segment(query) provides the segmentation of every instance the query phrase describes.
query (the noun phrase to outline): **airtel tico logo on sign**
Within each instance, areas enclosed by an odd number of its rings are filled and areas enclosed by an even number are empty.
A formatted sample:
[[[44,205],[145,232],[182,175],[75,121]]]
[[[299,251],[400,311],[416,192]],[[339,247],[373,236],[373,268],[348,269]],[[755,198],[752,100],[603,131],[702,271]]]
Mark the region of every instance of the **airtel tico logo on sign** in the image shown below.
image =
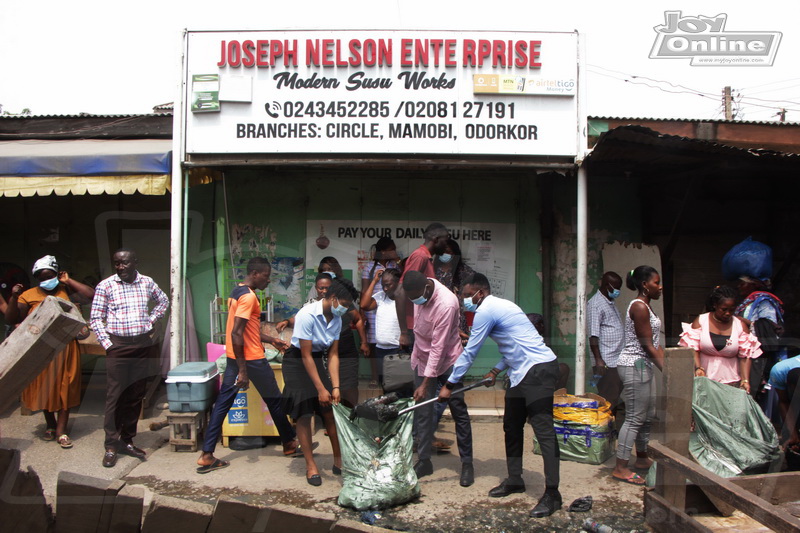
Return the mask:
[[[771,66],[775,58],[782,34],[778,32],[756,31],[726,31],[727,14],[720,14],[713,17],[701,16],[682,16],[682,11],[665,11],[665,23],[654,27],[657,35],[649,57],[653,59],[670,59],[689,58],[691,66]]]

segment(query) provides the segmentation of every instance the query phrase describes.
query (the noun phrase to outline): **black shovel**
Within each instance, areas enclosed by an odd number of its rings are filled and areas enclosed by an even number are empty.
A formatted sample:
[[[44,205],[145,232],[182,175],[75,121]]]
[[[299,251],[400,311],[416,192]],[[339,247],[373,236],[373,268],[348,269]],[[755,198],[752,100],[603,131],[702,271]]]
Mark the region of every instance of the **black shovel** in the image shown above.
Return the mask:
[[[395,393],[390,394],[370,399],[358,405],[351,411],[350,418],[352,420],[358,417],[384,422],[396,419],[401,415],[428,404],[438,401],[438,397],[434,397],[424,401],[402,409],[398,406],[394,404],[400,397]],[[487,378],[480,381],[453,391],[452,394],[458,394],[491,383],[491,379]]]

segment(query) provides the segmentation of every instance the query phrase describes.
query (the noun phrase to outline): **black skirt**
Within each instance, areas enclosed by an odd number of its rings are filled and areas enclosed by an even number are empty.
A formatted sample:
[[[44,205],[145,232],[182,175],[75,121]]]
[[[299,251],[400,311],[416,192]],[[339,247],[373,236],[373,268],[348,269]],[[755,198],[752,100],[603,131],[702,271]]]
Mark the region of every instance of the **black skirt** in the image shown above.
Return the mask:
[[[331,411],[331,407],[322,407],[319,402],[318,392],[303,363],[300,349],[291,346],[285,353],[282,365],[284,384],[283,395],[283,410],[294,422],[305,416],[309,416]],[[317,371],[325,389],[332,393],[332,386],[327,369],[324,364],[323,352],[313,352],[312,355]]]

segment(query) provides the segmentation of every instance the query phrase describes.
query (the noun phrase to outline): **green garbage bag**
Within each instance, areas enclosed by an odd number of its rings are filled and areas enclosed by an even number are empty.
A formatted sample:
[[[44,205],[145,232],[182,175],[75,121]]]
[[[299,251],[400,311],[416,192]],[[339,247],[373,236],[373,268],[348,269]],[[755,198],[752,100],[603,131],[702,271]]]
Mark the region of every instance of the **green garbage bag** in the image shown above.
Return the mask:
[[[340,403],[333,408],[342,455],[343,486],[338,497],[338,505],[362,511],[383,509],[408,502],[418,497],[421,491],[412,465],[413,441],[412,431],[413,413],[404,414],[393,420],[384,423],[359,417],[350,420],[351,410]],[[400,409],[410,406],[414,399],[408,398],[396,402]]]
[[[774,428],[755,401],[743,390],[719,383],[704,377],[695,377],[692,407],[696,430],[690,434],[689,449],[696,461],[707,469],[723,477],[731,477],[744,474],[754,474],[766,472],[770,464],[780,457],[778,437]]]

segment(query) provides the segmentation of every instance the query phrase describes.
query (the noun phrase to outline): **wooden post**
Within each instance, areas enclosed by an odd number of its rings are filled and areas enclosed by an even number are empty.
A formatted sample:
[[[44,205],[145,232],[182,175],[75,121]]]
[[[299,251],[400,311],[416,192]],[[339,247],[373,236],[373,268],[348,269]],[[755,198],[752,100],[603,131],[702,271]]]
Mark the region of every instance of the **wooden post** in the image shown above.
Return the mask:
[[[12,333],[0,346],[0,412],[6,409],[47,366],[52,360],[80,331],[86,324],[76,307],[70,302],[49,295]]]
[[[694,366],[694,351],[689,348],[666,348],[663,372],[664,379],[663,398],[663,407],[664,419],[660,425],[660,442],[671,450],[685,457],[689,455],[688,445],[691,426]],[[656,484],[656,491],[671,506],[681,510],[685,509],[686,493],[685,477],[674,471],[666,470],[660,463],[657,467]]]

